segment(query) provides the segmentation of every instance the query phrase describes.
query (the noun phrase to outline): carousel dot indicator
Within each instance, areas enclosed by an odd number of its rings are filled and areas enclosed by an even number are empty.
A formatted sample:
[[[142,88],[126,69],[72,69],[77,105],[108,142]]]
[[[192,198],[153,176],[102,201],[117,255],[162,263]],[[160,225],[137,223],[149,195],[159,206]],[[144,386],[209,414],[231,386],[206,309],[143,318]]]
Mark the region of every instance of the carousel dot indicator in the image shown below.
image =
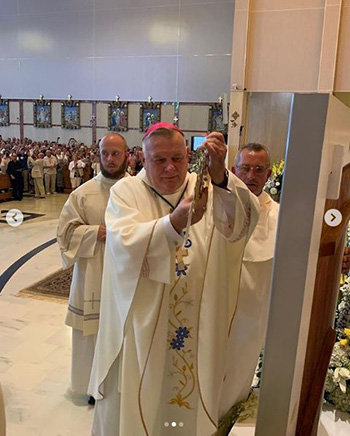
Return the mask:
[[[171,425],[172,427],[176,427],[177,423],[176,422],[172,422]]]
[[[183,421],[182,423],[181,421],[179,424],[179,427],[183,427],[184,425]]]
[[[165,422],[164,425],[165,427],[169,427],[170,423],[169,425],[169,422]]]

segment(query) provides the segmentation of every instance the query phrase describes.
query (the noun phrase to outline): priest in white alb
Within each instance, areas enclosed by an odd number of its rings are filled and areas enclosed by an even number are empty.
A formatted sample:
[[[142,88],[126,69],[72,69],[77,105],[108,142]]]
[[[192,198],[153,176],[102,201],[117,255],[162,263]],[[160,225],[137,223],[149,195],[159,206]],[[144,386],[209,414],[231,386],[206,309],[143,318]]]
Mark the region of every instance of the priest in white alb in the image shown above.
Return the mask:
[[[259,355],[264,345],[267,323],[270,290],[279,208],[279,204],[272,199],[268,193],[264,191],[264,186],[271,174],[271,165],[268,147],[257,143],[251,143],[243,146],[236,156],[233,171],[247,186],[252,193],[256,195],[259,201],[260,213],[258,222],[245,248],[244,252],[236,316],[233,321],[230,351],[231,360],[235,361],[236,365],[226,379],[225,384],[229,385],[236,379],[235,385],[238,401],[246,400],[249,394]],[[223,411],[230,403],[230,398],[227,394],[223,404]]]
[[[74,265],[66,319],[66,324],[72,327],[72,350],[71,387],[74,394],[87,394],[99,320],[101,285],[106,232],[104,216],[111,186],[126,175],[127,149],[126,141],[120,134],[110,133],[102,138],[99,145],[99,152],[101,172],[72,192],[64,206],[59,218],[57,234],[58,243],[61,251],[63,267],[67,268]],[[89,402],[93,404],[95,399],[90,398]]]
[[[165,123],[160,123],[150,127],[143,139],[143,158],[144,170],[136,177],[125,178],[112,187],[106,214],[107,237],[102,287],[101,316],[89,391],[97,399],[92,433],[96,436],[157,436],[168,434],[188,436],[209,436],[217,431],[222,413],[222,399],[229,395],[230,405],[236,403],[235,379],[230,386],[225,385],[225,379],[234,368],[235,362],[229,362],[232,327],[235,318],[240,274],[244,248],[258,220],[258,201],[245,184],[225,168],[226,147],[222,133],[214,132],[208,135],[203,147],[208,152],[208,168],[211,179],[208,188],[204,188],[191,216],[193,198],[197,175],[187,173],[188,154],[183,133],[175,126]]]

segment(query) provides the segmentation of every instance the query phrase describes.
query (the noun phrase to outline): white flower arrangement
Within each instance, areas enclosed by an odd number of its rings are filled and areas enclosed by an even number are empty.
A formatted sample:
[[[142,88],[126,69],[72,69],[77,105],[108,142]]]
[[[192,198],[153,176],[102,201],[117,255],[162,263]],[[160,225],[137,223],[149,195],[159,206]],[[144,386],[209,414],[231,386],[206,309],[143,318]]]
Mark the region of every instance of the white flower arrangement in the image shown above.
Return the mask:
[[[337,339],[334,346],[326,378],[325,384],[324,399],[330,403],[339,411],[350,413],[350,277],[345,276],[345,280],[341,280],[340,293],[340,297],[336,313],[335,327],[337,334]],[[259,359],[254,378],[253,385],[254,388],[259,388],[260,386],[264,354],[262,349]],[[350,224],[347,230],[347,246],[350,246]]]
[[[268,192],[275,201],[279,202],[281,192],[284,169],[285,163],[283,159],[281,161],[272,165],[272,172],[270,177],[266,183],[265,188],[264,188],[266,192]]]
[[[340,291],[341,298],[337,308],[335,326],[337,333],[337,340],[334,346],[327,374],[325,385],[324,399],[334,405],[336,409],[345,412],[350,413],[350,325],[350,280],[348,277],[341,286]]]
[[[334,381],[339,387],[344,394],[346,393],[347,389],[347,382],[350,378],[350,372],[347,368],[341,367],[342,368],[337,367],[334,371],[333,375],[333,379]]]

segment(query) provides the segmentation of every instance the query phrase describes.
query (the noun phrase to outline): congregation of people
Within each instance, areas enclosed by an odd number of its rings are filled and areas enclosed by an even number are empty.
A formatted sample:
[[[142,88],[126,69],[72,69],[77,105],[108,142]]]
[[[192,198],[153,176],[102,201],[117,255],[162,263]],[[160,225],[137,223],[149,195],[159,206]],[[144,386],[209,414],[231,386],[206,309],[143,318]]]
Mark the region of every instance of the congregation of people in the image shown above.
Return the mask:
[[[22,144],[18,138],[9,138],[5,140],[0,135],[0,174],[9,175],[12,187],[13,198],[19,201],[23,200],[23,193],[34,194],[35,198],[44,198],[48,195],[58,193],[69,192],[95,176],[100,172],[98,145],[87,145],[75,141],[73,137],[67,144],[56,141],[34,141],[25,137]],[[136,175],[142,167],[138,146],[134,146],[129,152],[129,161],[127,167],[128,172],[132,175]]]

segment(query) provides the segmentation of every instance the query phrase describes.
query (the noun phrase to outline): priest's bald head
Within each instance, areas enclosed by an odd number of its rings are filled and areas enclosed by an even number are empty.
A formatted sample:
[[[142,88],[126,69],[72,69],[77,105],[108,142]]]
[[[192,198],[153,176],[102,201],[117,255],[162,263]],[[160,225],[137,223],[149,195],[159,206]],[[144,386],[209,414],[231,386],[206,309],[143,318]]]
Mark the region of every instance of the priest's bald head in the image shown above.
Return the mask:
[[[271,174],[271,170],[270,157],[268,148],[261,144],[255,143],[249,143],[238,152],[235,158],[235,164],[231,171],[244,182],[251,192],[258,196],[260,195],[264,187],[264,186]]]
[[[102,138],[99,144],[99,152],[100,166],[103,176],[113,179],[118,179],[124,176],[126,170],[127,164],[128,152],[127,154],[128,147],[125,138],[121,135],[117,133],[109,133]]]
[[[149,128],[146,132],[143,138],[143,153],[142,162],[146,172],[150,184],[161,194],[165,195],[174,193],[181,187],[185,180],[187,172],[188,160],[188,151],[183,133],[178,127],[168,123],[157,123]]]

